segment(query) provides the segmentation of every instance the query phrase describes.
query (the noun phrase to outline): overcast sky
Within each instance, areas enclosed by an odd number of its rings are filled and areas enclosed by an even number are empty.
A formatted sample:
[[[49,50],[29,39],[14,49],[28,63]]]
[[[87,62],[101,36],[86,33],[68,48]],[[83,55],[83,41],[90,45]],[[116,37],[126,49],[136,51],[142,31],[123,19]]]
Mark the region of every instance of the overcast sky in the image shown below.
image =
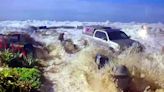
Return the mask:
[[[133,21],[140,22],[164,22],[164,0],[0,0],[0,20],[25,20],[29,19],[44,20],[52,20],[63,21],[67,20],[74,21],[105,21],[107,20],[112,21],[129,22]]]

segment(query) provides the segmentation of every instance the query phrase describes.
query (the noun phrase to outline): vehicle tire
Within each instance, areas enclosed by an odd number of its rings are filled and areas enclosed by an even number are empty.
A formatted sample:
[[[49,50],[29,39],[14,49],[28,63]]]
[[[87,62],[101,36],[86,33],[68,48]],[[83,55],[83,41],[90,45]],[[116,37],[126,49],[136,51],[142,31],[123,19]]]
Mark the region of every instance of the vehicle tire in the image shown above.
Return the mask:
[[[119,51],[117,51],[111,47],[109,47],[110,52],[115,56],[117,56],[121,54],[121,52]]]
[[[117,52],[111,47],[109,47],[109,50],[113,53]]]

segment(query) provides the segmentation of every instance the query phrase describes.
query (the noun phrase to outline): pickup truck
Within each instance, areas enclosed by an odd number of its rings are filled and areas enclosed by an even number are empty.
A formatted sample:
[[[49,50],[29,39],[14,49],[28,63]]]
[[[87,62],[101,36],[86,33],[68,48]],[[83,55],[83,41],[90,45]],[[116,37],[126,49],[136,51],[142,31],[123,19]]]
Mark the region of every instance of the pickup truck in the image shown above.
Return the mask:
[[[105,47],[106,49],[106,47],[112,51],[113,52],[121,52],[133,46],[133,47],[137,48],[137,51],[141,51],[141,53],[144,49],[144,46],[140,43],[137,41],[130,39],[130,36],[129,36],[125,33],[119,29],[114,29],[109,27],[97,26],[98,27],[94,26],[87,26],[89,27],[85,27],[83,30],[83,33],[85,37],[90,38],[89,41],[94,41],[96,44],[97,45],[100,47]]]

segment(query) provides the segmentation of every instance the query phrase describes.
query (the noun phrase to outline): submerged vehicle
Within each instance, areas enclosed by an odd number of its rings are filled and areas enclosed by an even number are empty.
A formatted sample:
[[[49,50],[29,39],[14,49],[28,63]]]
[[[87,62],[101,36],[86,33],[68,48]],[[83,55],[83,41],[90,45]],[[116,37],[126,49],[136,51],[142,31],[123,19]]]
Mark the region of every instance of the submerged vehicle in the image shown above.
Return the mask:
[[[37,45],[42,46],[42,45],[38,43],[40,42],[36,42],[30,35],[26,33],[15,32],[11,32],[7,34],[0,34],[0,50],[2,51],[6,49],[8,49],[13,52],[16,53],[20,53],[24,56],[26,57],[28,55],[32,55],[30,56],[35,57],[35,49]]]
[[[133,47],[137,48],[138,51],[142,51],[144,50],[144,46],[140,43],[139,42],[132,39],[125,33],[119,29],[114,29],[110,27],[96,26],[88,26],[90,27],[85,27],[83,31],[83,35],[84,33],[85,37],[90,38],[89,40],[94,41],[96,44],[97,45],[101,47],[105,47],[104,46],[110,49],[111,51],[116,52],[121,52],[131,47]]]

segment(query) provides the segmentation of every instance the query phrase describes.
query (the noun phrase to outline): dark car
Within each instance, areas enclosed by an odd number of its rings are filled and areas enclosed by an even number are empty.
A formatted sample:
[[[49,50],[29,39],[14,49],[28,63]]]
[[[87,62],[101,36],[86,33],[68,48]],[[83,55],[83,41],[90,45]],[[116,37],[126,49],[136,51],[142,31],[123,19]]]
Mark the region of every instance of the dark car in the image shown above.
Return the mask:
[[[1,34],[0,37],[0,50],[10,49],[9,50],[16,53],[19,52],[26,56],[26,55],[30,54],[30,55],[34,56],[35,49],[34,49],[33,45],[33,41],[34,41],[28,34],[24,33],[19,33],[15,32],[17,33],[11,32],[13,33],[10,33],[6,35]]]

